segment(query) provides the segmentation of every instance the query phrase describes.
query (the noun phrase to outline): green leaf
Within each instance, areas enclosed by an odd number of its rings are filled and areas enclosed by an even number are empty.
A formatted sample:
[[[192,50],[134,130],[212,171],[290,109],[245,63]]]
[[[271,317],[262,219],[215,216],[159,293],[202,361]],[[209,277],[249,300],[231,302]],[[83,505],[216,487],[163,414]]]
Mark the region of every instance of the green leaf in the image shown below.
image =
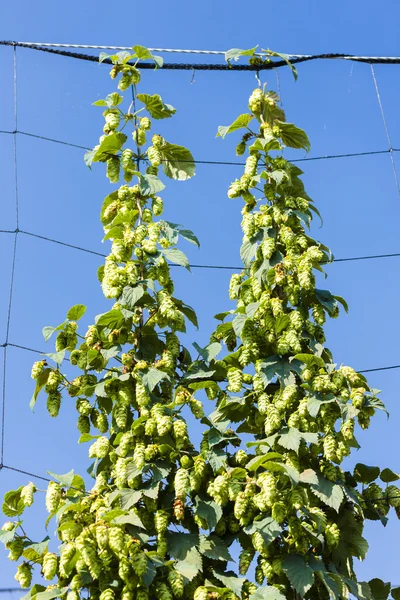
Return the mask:
[[[256,50],[258,46],[256,46],[253,48],[245,50],[236,48],[233,48],[225,52],[225,59],[229,64],[231,60],[238,60],[240,57],[245,56],[254,56]]]
[[[52,370],[48,368],[46,368],[41,371],[36,381],[36,386],[32,397],[29,406],[32,411],[33,411],[38,395],[42,388],[46,385],[49,375]]]
[[[162,249],[161,252],[164,255],[166,259],[175,264],[182,266],[186,268],[190,271],[190,265],[187,256],[180,250],[176,248],[170,248],[168,249]]]
[[[247,113],[239,116],[231,125],[227,126],[219,126],[218,129],[217,137],[225,138],[226,135],[239,129],[243,128],[247,128],[250,122],[255,116]]]
[[[311,469],[307,469],[300,474],[300,482],[302,483],[318,485],[318,477],[315,471]]]
[[[222,348],[221,344],[219,342],[215,342],[210,344],[204,348],[202,348],[195,342],[192,344],[204,361],[208,363],[210,362],[221,352]]]
[[[65,349],[58,352],[52,353],[48,353],[44,355],[49,358],[55,362],[56,364],[61,365],[65,357],[66,350]]]
[[[254,521],[251,525],[244,527],[245,533],[251,535],[258,531],[263,537],[266,544],[270,544],[281,533],[282,529],[278,523],[271,517],[267,517],[263,519],[258,521]]]
[[[161,380],[165,379],[170,380],[169,374],[152,367],[141,377],[143,385],[151,392],[153,391],[156,386]]]
[[[37,593],[31,596],[31,600],[51,600],[54,598],[59,598],[63,596],[68,590],[68,585],[67,587],[61,588],[56,587],[51,589],[47,591]]]
[[[267,49],[268,55],[280,58],[285,61],[290,68],[294,77],[295,81],[297,80],[298,76],[297,70],[294,65],[290,62],[290,55],[282,53],[275,52]]]
[[[168,104],[165,104],[161,98],[158,94],[151,95],[147,94],[138,94],[136,98],[144,104],[145,104],[147,110],[150,114],[152,118],[157,119],[162,119],[171,117],[172,115],[176,113],[176,109],[172,106]]]
[[[307,408],[309,413],[311,417],[315,417],[317,416],[322,405],[331,403],[337,401],[334,397],[330,399],[324,400],[321,399],[316,396],[313,396],[308,399],[307,404]]]
[[[276,120],[274,124],[278,125],[281,131],[281,138],[284,144],[289,147],[299,149],[303,148],[308,153],[311,147],[307,134],[301,129],[297,127],[293,124],[282,121]]]
[[[282,563],[282,567],[290,582],[297,592],[303,598],[306,593],[312,586],[314,582],[314,574],[312,568],[305,562],[304,558],[299,555],[290,554],[285,557]]]
[[[127,139],[126,135],[120,132],[113,132],[106,136],[101,143],[94,154],[91,162],[103,162],[107,161],[110,157],[118,154]]]
[[[175,563],[174,568],[177,571],[184,577],[185,583],[189,583],[197,574],[202,568],[202,558],[198,550],[194,547],[188,554],[186,560],[180,560]]]
[[[181,146],[165,142],[160,149],[163,162],[162,163],[164,174],[173,179],[184,181],[195,175],[195,163],[191,153],[186,147]]]
[[[205,519],[208,524],[210,530],[214,528],[222,516],[222,508],[212,500],[207,499],[205,496],[197,496],[196,501],[195,510],[196,514]]]
[[[199,549],[200,553],[209,558],[214,560],[231,561],[233,560],[226,545],[219,537],[214,534],[207,536],[201,534],[199,537],[200,539]]]
[[[70,487],[72,484],[75,475],[74,470],[72,470],[65,474],[58,474],[48,471],[47,472],[52,478],[59,482],[62,486],[66,487]]]
[[[174,558],[181,561],[186,560],[191,550],[199,545],[200,539],[198,534],[179,533],[171,532],[167,532],[167,541],[168,551],[171,555]]]
[[[56,327],[46,326],[42,329],[42,333],[45,340],[47,342],[50,338],[54,332],[59,331],[63,329],[66,323],[66,321],[65,321]]]
[[[276,375],[280,381],[284,383],[284,385],[290,385],[296,382],[293,372],[300,373],[301,371],[301,363],[294,359],[288,361],[277,356],[270,356],[260,364],[260,369],[259,373],[265,386],[269,384],[273,380]]]
[[[15,534],[16,526],[10,531],[0,530],[0,542],[4,544],[4,545],[11,541],[14,538]],[[222,510],[221,513],[222,515]]]
[[[23,485],[19,489],[15,490],[11,490],[4,495],[4,499],[3,503],[2,508],[3,513],[8,517],[15,517],[21,515],[25,509],[25,505],[21,499],[21,490],[23,489]]]
[[[394,600],[400,600],[400,586],[398,587],[392,588],[391,593],[392,596]]]
[[[97,148],[93,148],[95,149],[89,150],[84,154],[84,161],[86,165],[90,170],[94,159],[94,157],[97,151]]]
[[[391,585],[390,582],[384,583],[381,579],[375,578],[368,582],[371,592],[373,596],[374,600],[387,600],[391,589]]]
[[[122,239],[124,230],[123,227],[119,226],[114,226],[116,227],[111,227],[103,238],[103,242],[109,239]]]
[[[307,443],[314,443],[314,444],[318,442],[318,434],[314,433],[307,433],[301,432],[295,428],[283,428],[280,433],[279,441],[278,443],[285,448],[289,450],[294,450],[296,453],[298,450],[302,439]]]
[[[135,53],[137,58],[141,60],[151,59],[154,57],[153,56],[149,50],[145,47],[140,45],[136,45],[132,47],[132,49]]]
[[[327,309],[329,315],[333,316],[332,315],[337,307],[337,301],[330,291],[326,290],[315,289],[315,296],[319,303]]]
[[[146,174],[139,174],[139,182],[140,190],[143,195],[154,195],[162,191],[166,187],[163,183],[156,175]]]
[[[338,512],[344,498],[344,494],[342,488],[338,485],[326,479],[320,475],[318,475],[318,485],[312,485],[311,488],[314,494],[328,506],[329,506]]]
[[[322,358],[313,354],[302,353],[294,355],[294,358],[304,363],[305,365],[310,366],[314,366],[314,365],[320,368],[324,368],[325,364]]]
[[[359,482],[364,484],[368,484],[374,481],[379,477],[380,471],[379,467],[372,467],[358,462],[355,466],[353,474],[355,479]]]
[[[173,299],[178,308],[197,329],[198,327],[198,322],[196,314],[193,308],[185,304],[180,300],[177,300],[179,299],[173,297]]]
[[[20,598],[20,600],[29,600],[35,595],[42,591],[46,590],[47,589],[43,586],[39,584],[35,584],[30,590],[29,592]]]
[[[285,600],[286,596],[281,593],[276,587],[272,586],[265,587],[261,587],[257,589],[254,593],[250,595],[249,600]]]
[[[134,308],[136,304],[143,296],[145,292],[143,286],[139,285],[134,287],[130,286],[124,287],[120,301],[129,308]]]
[[[125,319],[120,309],[113,309],[99,316],[95,319],[96,325],[106,327],[112,329],[117,329],[124,325]]]
[[[214,575],[225,587],[229,589],[239,598],[241,597],[243,584],[247,579],[239,577],[231,571],[228,571],[224,573],[220,573],[218,570],[212,569]]]
[[[218,448],[211,451],[211,450],[207,453],[207,457],[210,464],[215,474],[216,474],[222,469],[227,467],[227,456],[223,450]]]
[[[86,310],[86,306],[82,304],[78,304],[69,309],[67,313],[67,318],[70,320],[76,321],[78,320],[85,314]]]
[[[341,296],[335,295],[334,297],[343,307],[346,313],[350,312],[349,311],[349,308],[347,303]]]
[[[267,462],[273,460],[279,459],[283,459],[283,455],[279,453],[275,452],[268,452],[268,453],[255,457],[248,462],[246,466],[247,470],[252,471],[250,472],[256,471],[259,467],[263,465]]]
[[[395,473],[390,469],[386,468],[381,471],[380,475],[380,479],[384,482],[386,483],[390,483],[396,481],[400,479],[400,475]]]
[[[47,551],[50,540],[47,536],[42,542],[29,544],[25,549],[23,553],[24,558],[34,562],[39,562],[43,555]]]
[[[200,243],[197,237],[191,230],[181,229],[180,228],[179,233],[183,238],[191,243],[192,243],[198,247],[200,247]]]
[[[238,314],[235,318],[232,323],[233,329],[235,333],[238,337],[240,337],[246,322],[248,319],[247,315],[243,314]]]
[[[129,524],[139,528],[144,529],[144,528],[143,524],[138,515],[131,511],[129,514],[120,516],[115,518],[114,521],[115,524]]]
[[[240,251],[240,256],[245,266],[248,267],[256,254],[259,242],[259,239],[255,238],[250,239],[252,240],[245,240],[242,244]]]
[[[258,302],[254,302],[249,304],[246,306],[246,314],[249,318],[253,318],[257,311],[260,305],[260,303]]]

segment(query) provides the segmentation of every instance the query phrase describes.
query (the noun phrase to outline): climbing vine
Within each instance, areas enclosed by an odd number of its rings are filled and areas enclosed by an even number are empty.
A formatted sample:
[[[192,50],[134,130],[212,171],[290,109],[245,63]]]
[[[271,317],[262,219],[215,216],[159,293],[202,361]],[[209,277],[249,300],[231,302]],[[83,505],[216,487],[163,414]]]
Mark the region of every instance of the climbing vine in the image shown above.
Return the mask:
[[[168,177],[184,181],[195,174],[192,153],[152,132],[155,121],[172,117],[176,110],[157,95],[141,93],[138,61],[149,60],[161,69],[163,60],[139,45],[112,57],[111,79],[118,81],[118,89],[94,104],[104,108],[105,125],[97,146],[85,155],[87,165],[104,162],[110,183],[120,186],[104,199],[101,214],[106,240],[112,240],[111,251],[98,273],[104,295],[115,304],[81,335],[77,324],[87,308],[79,304],[70,309],[63,324],[42,330],[46,340],[56,333],[55,351],[33,365],[32,376],[37,385],[30,405],[33,410],[40,392],[46,393],[49,415],[57,417],[64,397],[76,398],[80,443],[89,443],[90,474],[95,484],[87,491],[83,478],[73,472],[53,476],[44,495],[50,523],[54,518],[60,551],[49,550],[49,539],[35,543],[25,532],[21,516],[38,491],[33,482],[5,494],[3,512],[9,518],[0,533],[11,560],[20,561],[16,576],[22,588],[31,588],[24,598],[78,600],[83,597],[105,600],[218,600],[341,599],[353,596],[361,600],[400,599],[400,590],[378,579],[358,583],[353,558],[364,559],[369,546],[362,535],[365,520],[380,520],[385,526],[391,506],[400,514],[400,491],[394,484],[400,477],[393,471],[359,463],[352,472],[345,470],[343,461],[357,445],[357,427],[368,428],[375,411],[386,409],[363,375],[348,367],[336,365],[325,343],[324,324],[327,317],[336,317],[347,302],[316,286],[315,272],[332,259],[329,249],[311,238],[308,231],[316,209],[300,178],[302,171],[283,157],[284,147],[310,150],[306,132],[287,122],[277,95],[260,84],[249,97],[248,112],[240,115],[230,126],[218,128],[219,138],[244,128],[236,153],[246,156],[244,174],[229,186],[228,197],[242,198],[243,272],[232,276],[228,292],[236,307],[216,315],[219,322],[206,348],[196,347],[195,361],[179,339],[188,320],[197,327],[196,312],[175,296],[169,262],[189,268],[187,257],[177,246],[180,239],[200,245],[194,233],[164,219],[160,169]],[[247,55],[255,66],[278,55],[270,51],[258,56],[253,49],[228,51],[228,62]],[[185,416],[190,410],[197,424],[206,428],[199,450],[191,443]],[[204,390],[216,409],[206,418],[199,395]],[[73,380],[62,371],[67,352],[71,365],[81,371]],[[232,559],[239,548],[237,567]]]

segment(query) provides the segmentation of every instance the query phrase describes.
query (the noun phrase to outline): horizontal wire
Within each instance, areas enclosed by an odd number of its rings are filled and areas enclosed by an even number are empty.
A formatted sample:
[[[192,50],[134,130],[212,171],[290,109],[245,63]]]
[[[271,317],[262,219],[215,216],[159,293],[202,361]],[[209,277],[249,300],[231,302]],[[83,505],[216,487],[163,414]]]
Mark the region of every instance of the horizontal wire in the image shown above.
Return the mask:
[[[0,465],[0,471],[3,469],[9,470],[11,471],[20,473],[28,476],[31,477],[45,481],[50,482],[51,480],[42,476],[17,468],[6,465],[2,464],[4,465]]]
[[[20,469],[13,467],[5,465],[0,465],[0,470],[5,469],[15,472],[23,474],[33,478],[39,479],[47,482],[51,482],[52,480],[48,478]],[[398,499],[400,499],[400,495],[394,495],[392,496],[388,496],[385,498],[380,498],[376,497],[370,498],[362,498],[365,500],[371,502],[388,501]],[[76,489],[78,491],[82,491],[78,488],[71,487],[72,489]],[[86,495],[89,495],[89,492],[85,492]],[[2,591],[0,588],[0,592]]]
[[[106,254],[72,244],[23,230],[17,230],[0,230],[0,233],[9,234],[13,234],[18,233],[46,241],[98,256],[105,257],[109,256]],[[400,252],[398,253],[392,253],[354,257],[335,258],[330,262],[324,262],[321,264],[329,264],[334,263],[378,259],[382,259],[400,257]],[[245,268],[242,266],[208,265],[194,264],[190,264],[190,268],[207,269],[215,269],[240,271]],[[174,263],[169,263],[169,266],[174,267],[180,267],[182,266]]]
[[[273,60],[260,65],[244,64],[200,64],[192,63],[188,64],[176,63],[164,63],[162,70],[175,70],[222,71],[250,71],[257,72],[265,70],[270,70],[288,66],[287,60]],[[304,62],[322,59],[341,59],[370,64],[400,64],[400,57],[359,56],[342,53],[325,53],[313,55],[289,55],[291,64],[296,64]],[[0,40],[0,45],[26,48],[68,57],[83,60],[94,62],[98,62],[98,57],[91,55],[63,50],[59,49],[60,46],[52,46],[37,45],[34,43]],[[142,69],[149,69],[154,70],[154,65],[151,63],[139,62],[136,66]],[[111,59],[105,59],[101,64],[112,64]],[[197,51],[199,54],[204,52]]]
[[[115,50],[124,50],[131,51],[133,46],[118,46],[96,45],[63,44],[44,42],[46,43],[38,42],[18,42],[23,46],[38,46],[49,47],[72,48],[82,49]],[[152,52],[173,53],[204,54],[202,55],[225,55],[225,51],[209,50],[176,49],[158,48],[148,48],[148,50]]]
[[[42,351],[28,347],[16,344],[10,342],[6,342],[0,345],[0,347],[13,347],[27,351],[43,355],[46,355],[46,353]],[[358,373],[365,373],[382,371],[398,369],[400,368],[400,365],[391,365],[393,366],[378,367],[369,369],[357,370]],[[70,359],[66,358],[64,359],[68,361]]]
[[[326,160],[342,158],[359,157],[365,156],[387,154],[391,152],[400,152],[400,149],[393,148],[389,149],[349,153],[329,155],[324,155],[313,157],[308,157],[290,160],[293,163],[320,160]],[[17,134],[64,145],[84,150],[90,150],[91,148],[87,146],[84,146],[69,142],[32,133],[19,130],[15,131],[7,130],[0,130],[0,134]],[[193,162],[197,164],[223,165],[232,166],[245,166],[245,162],[231,161],[220,161],[200,160],[194,159]],[[178,162],[190,162],[181,160]]]

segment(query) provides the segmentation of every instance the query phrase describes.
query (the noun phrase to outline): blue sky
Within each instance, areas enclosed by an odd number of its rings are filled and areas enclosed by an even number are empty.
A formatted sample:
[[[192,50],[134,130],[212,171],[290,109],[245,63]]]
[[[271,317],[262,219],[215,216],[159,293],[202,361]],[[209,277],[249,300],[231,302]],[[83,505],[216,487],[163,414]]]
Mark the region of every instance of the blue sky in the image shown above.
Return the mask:
[[[149,8],[72,0],[68,3],[19,1],[18,9],[10,2],[3,8],[0,38],[20,41],[101,44],[225,50],[232,47],[262,46],[289,53],[345,52],[366,55],[400,55],[397,26],[400,15],[399,3],[389,0],[381,11],[373,1],[324,3],[288,1],[278,6],[233,2],[153,2]],[[302,163],[306,186],[325,219],[322,229],[316,224],[312,233],[332,249],[337,258],[399,252],[398,228],[400,204],[388,155]],[[84,164],[82,150],[21,136],[17,137],[20,228],[101,252],[109,251],[101,242],[102,232],[98,216],[103,197],[112,189],[100,165],[89,171]],[[297,84],[286,69],[279,70],[279,83],[288,120],[307,130],[312,144],[311,156],[387,149],[387,143],[369,66],[341,61],[320,61],[300,65]],[[79,302],[89,306],[84,325],[110,305],[103,298],[95,272],[102,258],[21,235],[18,240],[14,294],[9,342],[46,351],[41,327],[60,323],[69,307]],[[18,129],[90,147],[95,144],[102,128],[101,110],[91,103],[114,89],[106,67],[18,48]],[[361,370],[400,363],[398,352],[399,322],[396,305],[400,289],[397,273],[400,258],[336,264],[327,267],[328,281],[320,284],[349,300],[350,314],[328,324],[328,344],[337,360]],[[236,160],[234,149],[237,139],[214,139],[218,124],[229,124],[245,107],[255,82],[253,73],[195,72],[194,84],[191,71],[144,72],[141,91],[159,94],[178,109],[172,120],[160,122],[159,130],[169,141],[188,146],[199,160]],[[27,406],[33,389],[30,370],[35,354],[10,347],[8,353],[5,443],[5,464],[45,476],[47,470],[62,473],[72,469],[83,473],[87,465],[87,446],[78,446],[74,403],[65,401],[59,419],[49,418],[42,398],[34,415]],[[193,263],[239,265],[241,201],[227,200],[226,189],[240,171],[239,167],[198,165],[197,176],[187,183],[167,182],[165,218],[195,231],[201,242],[201,251],[188,244],[183,248]],[[379,413],[369,431],[358,435],[362,448],[352,460],[389,467],[399,472],[397,445],[400,411],[398,393],[400,370],[370,373],[370,385],[379,388],[392,418]],[[227,294],[230,272],[194,269],[192,274],[176,269],[177,295],[197,310],[201,329],[188,331],[187,343],[205,344],[215,324],[213,315],[231,306]],[[396,552],[400,525],[394,516],[386,528],[373,522],[366,529],[371,548],[367,560],[357,568],[361,578],[379,577],[399,583]],[[375,66],[375,70],[394,147],[400,147],[400,122],[398,118],[398,97],[400,90],[400,66]],[[12,136],[0,135],[2,210],[0,214],[0,229],[15,229],[15,203]],[[0,46],[0,130],[13,130],[13,49]],[[0,294],[0,344],[5,340],[13,235],[0,234],[2,284]],[[26,476],[4,470],[0,472],[0,493],[28,482]],[[14,567],[0,550],[0,587],[14,586]],[[30,531],[38,541],[44,537],[40,524],[44,511],[39,507],[32,509]],[[261,78],[274,90],[278,82],[272,71]],[[188,57],[171,57],[166,58],[186,62]]]

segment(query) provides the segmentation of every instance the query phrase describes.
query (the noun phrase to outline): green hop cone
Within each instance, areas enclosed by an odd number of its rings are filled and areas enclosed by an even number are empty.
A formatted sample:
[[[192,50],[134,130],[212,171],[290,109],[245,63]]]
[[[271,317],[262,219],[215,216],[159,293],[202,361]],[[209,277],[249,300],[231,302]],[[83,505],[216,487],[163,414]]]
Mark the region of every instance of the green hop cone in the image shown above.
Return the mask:
[[[147,558],[145,553],[143,552],[138,552],[133,556],[132,561],[133,568],[135,572],[139,577],[143,577],[147,569]]]
[[[340,539],[340,530],[337,524],[335,523],[331,523],[326,526],[325,531],[325,536],[327,543],[330,548],[335,548],[338,546]]]
[[[28,507],[32,505],[34,500],[34,494],[36,491],[36,486],[31,482],[22,488],[21,493],[21,499],[26,507]]]
[[[203,586],[199,586],[195,591],[193,596],[194,600],[208,600],[208,591],[207,587]]]
[[[55,482],[50,481],[47,489],[46,496],[46,505],[47,511],[51,514],[55,513],[58,509],[61,501],[61,490],[60,485]]]
[[[107,176],[109,179],[111,183],[118,183],[120,175],[120,161],[119,157],[115,156],[113,156],[107,160]]]
[[[18,566],[17,571],[15,578],[20,584],[21,588],[28,588],[31,586],[32,578],[32,571],[33,567],[28,563],[25,562]]]
[[[161,163],[162,159],[162,155],[159,149],[158,149],[153,146],[150,146],[147,151],[147,155],[151,165],[154,167],[158,167]]]
[[[57,391],[49,393],[47,401],[47,409],[51,417],[56,417],[58,416],[61,404],[61,393]]]
[[[42,569],[43,574],[44,578],[48,580],[52,580],[55,576],[57,572],[58,566],[58,559],[57,555],[53,553],[47,552],[44,556],[43,560]]]
[[[37,380],[40,374],[43,370],[46,363],[45,359],[34,363],[32,367],[31,374],[32,379]]]
[[[155,527],[157,534],[161,535],[165,533],[167,530],[169,522],[169,515],[167,511],[163,510],[160,510],[155,513],[154,521]]]
[[[239,573],[244,576],[247,572],[254,557],[255,553],[255,552],[254,548],[250,547],[242,550],[240,554],[239,561]]]
[[[190,483],[189,477],[189,473],[186,469],[182,468],[176,472],[174,483],[175,491],[175,496],[184,500],[188,492]]]
[[[16,537],[15,539],[10,542],[8,542],[7,547],[9,549],[9,553],[8,556],[9,560],[16,561],[20,558],[23,552],[24,548],[24,543],[22,538],[20,537]]]
[[[237,368],[233,367],[228,370],[228,390],[232,392],[240,392],[240,391],[242,387],[243,375],[241,370]]]
[[[89,449],[89,458],[105,458],[110,451],[110,443],[108,438],[104,437],[100,437],[95,441]]]
[[[100,600],[115,600],[115,595],[114,591],[110,588],[105,588],[100,595]]]
[[[171,592],[167,584],[162,582],[158,582],[156,586],[156,596],[158,600],[173,600],[173,597]]]
[[[88,417],[86,416],[80,415],[78,419],[77,425],[78,429],[82,434],[86,433],[90,433],[90,421]]]
[[[133,140],[138,146],[142,146],[146,144],[146,133],[144,129],[138,128],[132,133]]]
[[[178,599],[182,598],[184,593],[184,580],[182,575],[177,571],[172,569],[168,571],[168,582],[171,589],[174,597]]]

